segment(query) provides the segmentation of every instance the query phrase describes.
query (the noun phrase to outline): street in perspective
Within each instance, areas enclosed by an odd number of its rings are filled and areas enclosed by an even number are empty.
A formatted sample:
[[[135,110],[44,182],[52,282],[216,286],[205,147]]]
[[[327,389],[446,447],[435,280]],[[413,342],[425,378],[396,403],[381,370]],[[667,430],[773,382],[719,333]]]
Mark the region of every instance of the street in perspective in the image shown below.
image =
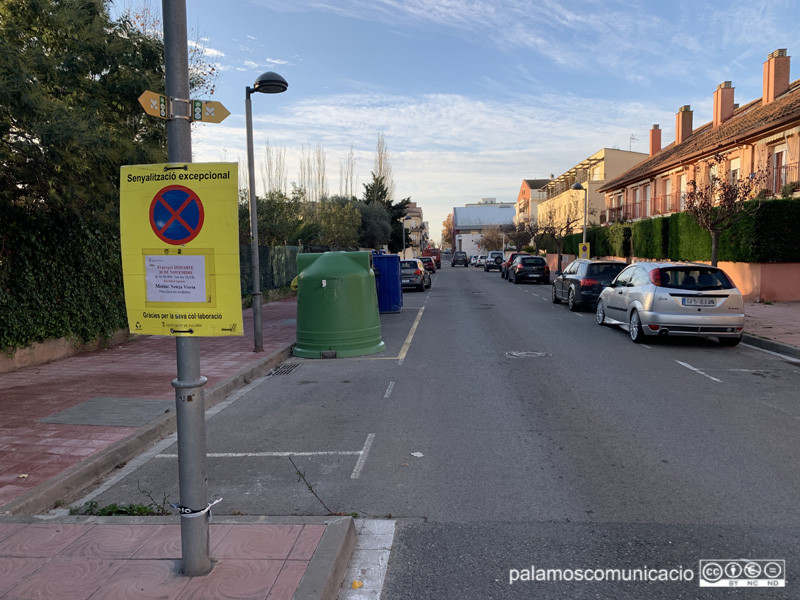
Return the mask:
[[[0,600],[201,599],[317,600],[800,599],[800,435],[800,80],[792,80],[789,45],[800,33],[785,2],[748,6],[587,5],[509,2],[241,3],[165,0],[159,6],[8,0],[0,4],[0,479]],[[714,14],[701,38],[686,25]]]

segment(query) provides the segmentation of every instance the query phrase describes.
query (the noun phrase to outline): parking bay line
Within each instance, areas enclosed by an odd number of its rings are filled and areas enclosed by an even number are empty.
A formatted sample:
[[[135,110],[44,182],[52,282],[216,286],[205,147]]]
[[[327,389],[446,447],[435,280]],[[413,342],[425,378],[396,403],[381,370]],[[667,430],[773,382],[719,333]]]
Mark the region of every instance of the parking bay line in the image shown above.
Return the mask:
[[[684,367],[691,370],[712,380],[718,382],[722,383],[722,380],[707,374],[701,370],[696,368],[689,364],[681,361],[676,360],[674,361]]]
[[[425,308],[424,306],[420,308],[417,316],[405,341],[403,346],[398,356],[398,365],[402,365],[402,364],[407,353],[420,320]]]
[[[360,456],[351,475],[351,479],[357,479],[363,469],[375,437],[375,433],[370,433],[367,437],[364,445],[360,451],[329,451],[295,452],[280,451],[272,452],[216,453],[208,453],[206,458],[257,458],[290,457],[337,456]],[[157,454],[154,458],[167,458],[178,459],[178,454]]]

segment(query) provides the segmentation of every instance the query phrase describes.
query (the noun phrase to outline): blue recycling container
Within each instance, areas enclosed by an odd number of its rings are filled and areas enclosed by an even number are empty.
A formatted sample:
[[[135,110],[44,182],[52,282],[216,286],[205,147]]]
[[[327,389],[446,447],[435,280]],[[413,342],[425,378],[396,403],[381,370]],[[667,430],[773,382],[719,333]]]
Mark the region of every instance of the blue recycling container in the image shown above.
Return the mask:
[[[403,305],[403,298],[400,265],[400,259],[398,255],[381,254],[373,253],[373,269],[375,273],[379,313],[392,313],[401,312]]]

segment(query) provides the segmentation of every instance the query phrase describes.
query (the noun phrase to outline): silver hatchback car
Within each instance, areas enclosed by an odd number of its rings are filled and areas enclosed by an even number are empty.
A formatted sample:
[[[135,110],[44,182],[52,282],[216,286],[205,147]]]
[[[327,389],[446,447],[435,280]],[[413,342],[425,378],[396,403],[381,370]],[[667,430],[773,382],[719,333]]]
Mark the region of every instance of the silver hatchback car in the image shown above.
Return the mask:
[[[734,346],[740,342],[745,323],[743,298],[736,286],[721,269],[703,264],[671,263],[638,263],[628,266],[601,292],[597,302],[596,317],[597,323],[619,325],[628,330],[632,341],[640,344],[647,336],[668,335],[717,337],[721,345]]]

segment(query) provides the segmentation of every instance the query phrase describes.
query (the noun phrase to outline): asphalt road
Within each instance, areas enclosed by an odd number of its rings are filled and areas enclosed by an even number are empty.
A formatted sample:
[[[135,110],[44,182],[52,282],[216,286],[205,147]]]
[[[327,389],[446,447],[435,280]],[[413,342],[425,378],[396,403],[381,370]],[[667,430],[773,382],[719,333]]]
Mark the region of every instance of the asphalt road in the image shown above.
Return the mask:
[[[623,330],[596,325],[592,312],[571,313],[564,305],[552,305],[547,286],[509,284],[495,272],[444,265],[429,291],[405,293],[403,312],[380,316],[387,352],[373,357],[333,360],[290,359],[282,372],[253,383],[207,421],[209,496],[225,498],[214,510],[220,514],[315,515],[337,512],[400,519],[384,588],[383,598],[796,598],[800,551],[798,399],[800,364],[748,347],[722,348],[713,340],[656,340],[643,346],[633,344]],[[704,590],[697,586],[700,559],[786,559],[787,588]],[[138,469],[94,498],[101,503],[143,501],[138,486],[158,497],[178,498],[176,448],[163,446]],[[534,569],[689,569],[695,577],[689,582],[533,582],[521,580]],[[298,478],[301,472],[315,494]]]

